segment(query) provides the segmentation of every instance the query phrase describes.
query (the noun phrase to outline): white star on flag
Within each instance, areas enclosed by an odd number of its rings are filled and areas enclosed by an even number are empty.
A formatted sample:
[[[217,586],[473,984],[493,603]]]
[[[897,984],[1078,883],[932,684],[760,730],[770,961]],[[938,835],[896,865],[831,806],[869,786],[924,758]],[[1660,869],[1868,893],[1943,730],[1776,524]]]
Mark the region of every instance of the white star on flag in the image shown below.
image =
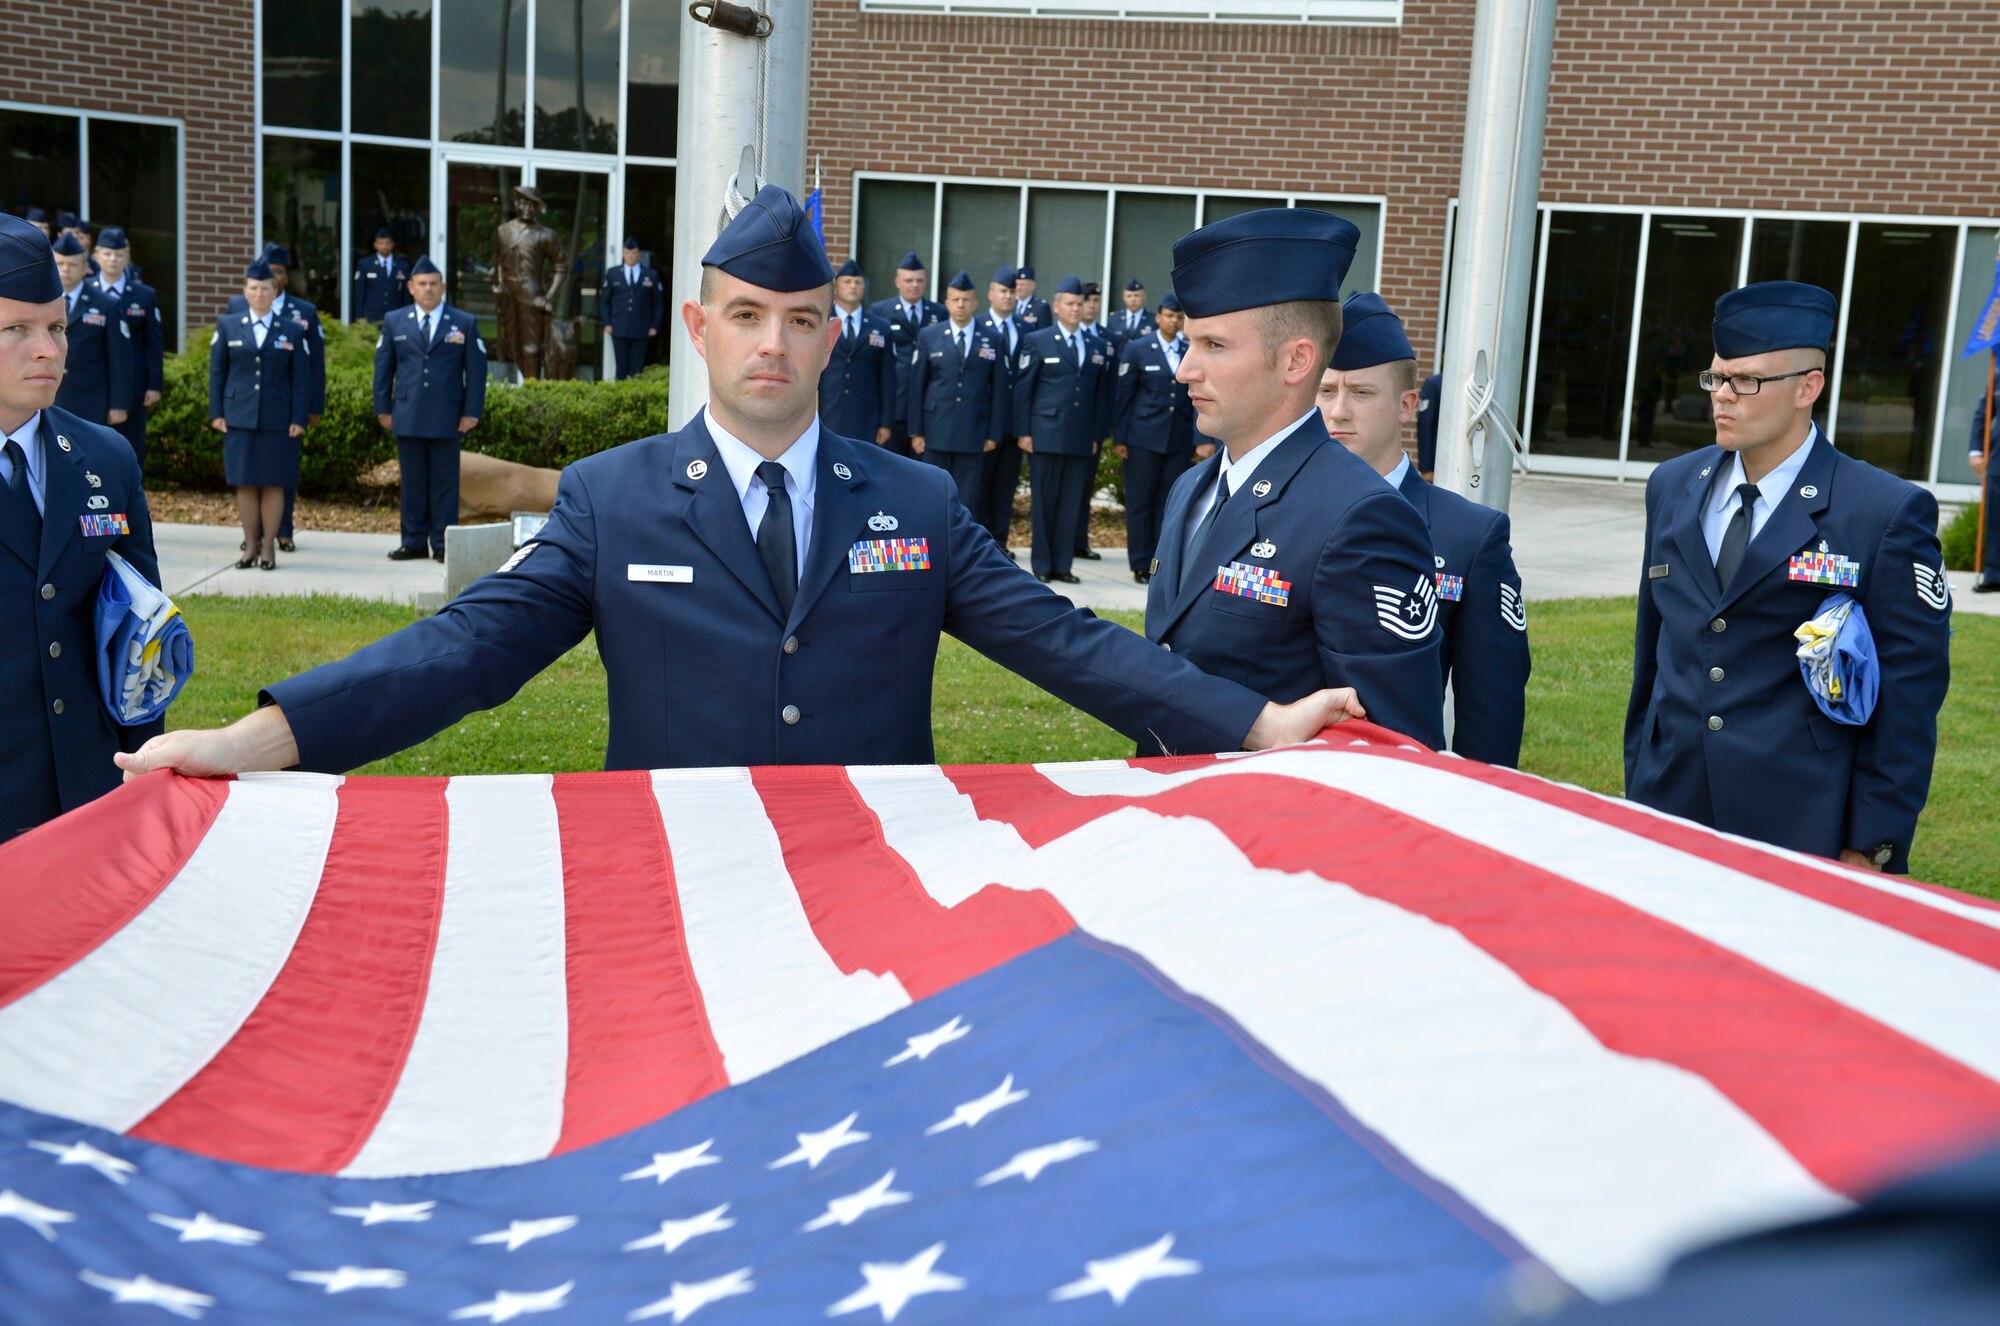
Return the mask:
[[[634,1251],[659,1246],[669,1255],[694,1238],[734,1227],[737,1222],[725,1216],[730,1204],[725,1203],[710,1210],[683,1220],[661,1220],[658,1233],[623,1244],[623,1251]]]
[[[256,1230],[222,1221],[205,1212],[199,1212],[193,1219],[179,1218],[157,1213],[149,1214],[150,1221],[179,1232],[179,1242],[217,1242],[238,1246],[253,1246],[262,1241],[265,1235]]]
[[[828,1316],[845,1315],[871,1306],[879,1309],[883,1322],[892,1322],[911,1299],[923,1294],[961,1290],[967,1285],[962,1278],[933,1270],[946,1247],[945,1242],[937,1242],[903,1263],[864,1263],[860,1269],[866,1285],[828,1308]]]
[[[8,1189],[0,1192],[0,1219],[13,1219],[36,1231],[46,1240],[53,1242],[58,1238],[53,1225],[72,1222],[77,1218],[73,1213],[45,1206]]]
[[[124,1184],[137,1168],[132,1162],[100,1150],[88,1142],[81,1140],[67,1146],[38,1140],[32,1140],[27,1143],[29,1147],[57,1157],[61,1165],[85,1165],[117,1183]]]
[[[676,1326],[684,1322],[702,1307],[722,1299],[752,1292],[756,1286],[751,1279],[751,1268],[743,1268],[712,1279],[692,1284],[675,1282],[668,1296],[628,1313],[626,1320],[637,1321],[672,1313]]]
[[[1087,1261],[1085,1277],[1059,1287],[1050,1294],[1051,1301],[1074,1299],[1102,1292],[1109,1295],[1115,1304],[1122,1305],[1138,1285],[1148,1280],[1197,1274],[1201,1268],[1199,1262],[1169,1256],[1175,1235],[1168,1233],[1152,1244],[1108,1259]]]
[[[874,1183],[857,1192],[829,1200],[826,1212],[803,1225],[802,1232],[811,1232],[834,1225],[849,1226],[870,1210],[901,1204],[912,1200],[911,1194],[890,1190],[896,1173],[892,1168]]]
[[[884,1062],[883,1067],[892,1067],[911,1059],[926,1060],[930,1053],[944,1045],[968,1035],[971,1029],[957,1014],[950,1021],[931,1031],[910,1037],[906,1041],[906,1048]]]
[[[548,1290],[528,1292],[500,1291],[490,1300],[455,1310],[449,1314],[450,1319],[459,1320],[483,1317],[495,1323],[508,1322],[519,1316],[549,1312],[562,1308],[575,1283],[571,1281]]]
[[[83,1282],[108,1293],[113,1303],[157,1306],[175,1315],[189,1319],[199,1319],[206,1308],[214,1306],[216,1300],[211,1296],[155,1281],[143,1274],[128,1280],[102,1275],[87,1269],[78,1276]]]
[[[668,1153],[654,1153],[652,1163],[621,1175],[623,1181],[653,1178],[663,1184],[680,1173],[693,1168],[721,1163],[721,1157],[708,1154],[713,1142],[712,1138],[695,1146]]]
[[[321,1285],[327,1294],[340,1293],[355,1289],[378,1288],[390,1289],[403,1287],[407,1282],[407,1273],[391,1268],[363,1268],[344,1265],[332,1271],[293,1271],[287,1277],[298,1282]]]
[[[399,1204],[388,1203],[377,1200],[364,1207],[347,1206],[331,1208],[331,1214],[360,1219],[363,1225],[373,1225],[383,1223],[416,1223],[430,1220],[436,1201]]]
[[[1013,1078],[1010,1073],[993,1091],[981,1097],[957,1106],[951,1115],[926,1129],[925,1135],[932,1135],[958,1127],[973,1127],[999,1109],[1027,1098],[1030,1093],[1026,1090],[1014,1091]]]
[[[530,1220],[514,1220],[507,1228],[476,1236],[469,1241],[474,1244],[503,1244],[511,1252],[532,1241],[567,1231],[580,1223],[577,1216],[562,1216]]]
[[[858,1118],[858,1112],[851,1114],[831,1128],[818,1132],[796,1134],[798,1146],[795,1150],[770,1164],[768,1168],[775,1169],[804,1160],[813,1170],[833,1151],[842,1147],[858,1144],[870,1138],[869,1133],[850,1130]]]
[[[1048,1166],[1099,1150],[1099,1144],[1088,1139],[1072,1138],[1063,1141],[1025,1150],[1018,1153],[1005,1165],[982,1176],[975,1181],[975,1186],[986,1186],[1017,1175],[1030,1182],[1037,1178]]]

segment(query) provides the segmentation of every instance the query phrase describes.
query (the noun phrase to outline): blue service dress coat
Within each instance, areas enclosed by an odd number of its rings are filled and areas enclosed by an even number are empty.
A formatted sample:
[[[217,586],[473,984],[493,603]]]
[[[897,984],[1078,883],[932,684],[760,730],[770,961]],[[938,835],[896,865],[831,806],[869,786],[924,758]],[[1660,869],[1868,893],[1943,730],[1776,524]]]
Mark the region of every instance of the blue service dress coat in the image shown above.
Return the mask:
[[[895,423],[904,424],[909,380],[917,334],[922,328],[947,319],[947,312],[942,304],[926,299],[917,304],[914,318],[905,313],[902,301],[897,297],[878,301],[868,307],[867,312],[881,320],[889,327],[889,336],[896,374],[895,391],[891,407],[896,416]]]
[[[440,302],[432,335],[427,345],[420,332],[420,309],[415,304],[393,311],[383,325],[376,345],[373,386],[374,413],[391,415],[393,433],[400,438],[458,438],[460,417],[481,418],[487,379],[487,358],[475,317],[464,311]]]
[[[80,284],[73,312],[69,316],[67,362],[56,400],[58,406],[94,424],[107,425],[111,408],[126,409],[135,359],[130,329],[119,307],[103,292],[95,278],[87,278]]]
[[[838,434],[873,442],[880,429],[892,427],[902,411],[896,399],[897,370],[889,323],[864,310],[858,334],[850,337],[844,331],[833,347],[819,381],[819,411],[823,427]]]
[[[377,254],[370,252],[358,261],[353,275],[351,301],[352,315],[355,320],[381,323],[390,312],[413,302],[406,286],[411,272],[409,263],[399,255],[391,255],[386,267]]]
[[[299,320],[273,316],[261,350],[257,344],[252,316],[248,311],[219,318],[211,341],[209,379],[209,418],[225,419],[224,453],[226,482],[236,486],[293,486],[299,481],[300,440],[288,433],[290,425],[306,426],[313,393],[312,356],[307,330]]]
[[[323,330],[316,305],[286,293],[273,304],[279,317],[297,327],[304,335],[308,350],[308,364],[311,380],[309,416],[323,415],[326,407],[326,365]],[[226,313],[246,313],[248,306],[245,297],[239,294],[231,298]]]
[[[609,268],[600,287],[598,319],[611,336],[644,339],[663,325],[666,309],[666,287],[658,271],[650,265],[638,265],[636,279],[628,281],[625,266],[621,263]]]
[[[1139,309],[1136,327],[1127,328],[1127,311],[1121,303],[1119,307],[1106,313],[1103,328],[1115,348],[1122,351],[1126,344],[1156,331],[1157,323],[1151,309]]]
[[[1420,387],[1417,425],[1418,443],[1417,468],[1424,474],[1435,474],[1442,376],[1434,373],[1426,377]]]
[[[1150,331],[1127,341],[1120,352],[1116,377],[1113,385],[1112,440],[1130,448],[1161,454],[1192,451],[1195,415],[1186,386],[1179,381],[1157,334]]]
[[[1191,507],[1214,487],[1225,448],[1182,475],[1170,495],[1148,594],[1146,636],[1206,669],[1285,703],[1325,686],[1353,686],[1371,720],[1434,748],[1442,748],[1442,674],[1432,549],[1420,515],[1366,463],[1332,441],[1316,411],[1260,462],[1246,491],[1234,492],[1206,536],[1200,561],[1183,567]]]
[[[1263,697],[1154,649],[1134,633],[1073,608],[1010,562],[961,505],[948,474],[863,442],[821,431],[812,535],[792,611],[781,615],[734,486],[705,425],[705,411],[678,432],[643,439],[582,459],[564,470],[550,521],[534,541],[439,612],[345,658],[269,687],[264,695],[284,708],[306,770],[346,770],[427,738],[471,712],[496,706],[594,629],[609,683],[609,768],[932,762],[931,688],[939,635],[946,632],[1137,740],[1152,732],[1172,751],[1236,749],[1265,703]]]
[[[164,720],[127,728],[114,723],[101,700],[96,676],[94,611],[107,551],[116,551],[156,586],[160,578],[141,475],[130,447],[119,434],[58,407],[40,412],[44,504],[38,540],[20,503],[33,503],[30,494],[0,488],[0,697],[0,841],[115,789],[123,776],[111,761],[115,751],[132,751],[164,728]]]
[[[1038,296],[1032,296],[1017,303],[1015,317],[1026,331],[1042,330],[1056,325],[1050,301]]]
[[[905,415],[911,435],[925,437],[926,452],[982,454],[987,440],[999,440],[1007,431],[1008,387],[1004,341],[988,321],[974,319],[966,327],[971,339],[969,354],[960,355],[949,321],[924,328],[918,336]]]
[[[105,298],[118,308],[126,326],[132,351],[129,389],[125,402],[114,402],[129,411],[125,422],[114,427],[133,449],[143,471],[148,419],[144,398],[147,391],[164,392],[164,343],[156,290],[135,278],[128,267],[125,281],[115,294],[98,283]]]
[[[1730,472],[1730,454],[1714,445],[1661,464],[1648,482],[1644,567],[1639,587],[1633,683],[1625,728],[1626,795],[1634,801],[1733,833],[1820,856],[1893,844],[1888,869],[1903,872],[1932,774],[1938,716],[1949,682],[1950,603],[1937,530],[1937,503],[1929,492],[1836,451],[1815,426],[1803,468],[1754,538],[1729,585],[1718,585],[1700,518],[1714,483]],[[1793,632],[1838,591],[1863,605],[1879,656],[1879,700],[1868,724],[1839,725],[1819,711],[1801,675]],[[1853,585],[1828,583],[1844,572]]]
[[[1525,692],[1532,666],[1521,580],[1512,557],[1509,516],[1424,481],[1413,465],[1404,474],[1400,489],[1424,519],[1432,543],[1437,580],[1444,679],[1452,685],[1454,723],[1449,747],[1463,757],[1508,767],[1518,767],[1525,717]]]
[[[1075,344],[1064,347],[1059,325],[1033,332],[1023,338],[1016,356],[1010,419],[1015,436],[1030,436],[1035,454],[1088,456],[1110,430],[1112,360],[1104,344],[1079,325],[1077,334],[1084,340],[1081,356]]]

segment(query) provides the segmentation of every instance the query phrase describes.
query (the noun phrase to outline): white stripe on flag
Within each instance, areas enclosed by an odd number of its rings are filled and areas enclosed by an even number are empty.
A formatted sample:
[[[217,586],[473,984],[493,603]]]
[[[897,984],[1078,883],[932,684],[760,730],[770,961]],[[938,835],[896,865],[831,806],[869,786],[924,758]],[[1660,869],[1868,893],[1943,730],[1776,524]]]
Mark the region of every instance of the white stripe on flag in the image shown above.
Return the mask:
[[[447,786],[448,853],[437,939],[420,1022],[401,1076],[382,1118],[344,1175],[372,1177],[461,1170],[526,1162],[549,1155],[561,1134],[566,1084],[568,1040],[564,879],[552,776],[454,777]]]
[[[894,974],[841,973],[819,943],[783,862],[782,849],[748,772],[744,770],[654,771],[653,786],[666,830],[690,957],[714,1036],[732,1083],[757,1076],[908,1006],[911,1001]]]
[[[187,862],[152,904],[69,969],[0,1012],[0,1080],[16,1104],[120,1131],[133,1127],[187,1083],[233,1037],[267,992],[292,950],[315,896],[337,814],[338,777],[294,774],[244,777],[232,783],[217,817]]]
[[[1564,1278],[1593,1296],[1637,1289],[1679,1251],[1747,1221],[1837,1209],[1843,1204],[1708,1081],[1671,1065],[1608,1051],[1570,1013],[1456,931],[1317,876],[1258,870],[1211,824],[1126,808],[1030,852],[1017,836],[1012,853],[989,851],[976,868],[985,879],[1018,889],[1046,888],[1088,932],[1135,950],[1187,990],[1216,1004],[1296,1069],[1317,1082],[1406,1156],[1514,1234]],[[886,839],[925,878],[953,879],[970,868],[957,846],[972,811],[945,814],[951,795],[889,794],[885,778],[857,782],[881,818]],[[1078,791],[1160,791],[1161,776],[1124,767],[1042,769]],[[907,775],[945,781],[931,770]]]

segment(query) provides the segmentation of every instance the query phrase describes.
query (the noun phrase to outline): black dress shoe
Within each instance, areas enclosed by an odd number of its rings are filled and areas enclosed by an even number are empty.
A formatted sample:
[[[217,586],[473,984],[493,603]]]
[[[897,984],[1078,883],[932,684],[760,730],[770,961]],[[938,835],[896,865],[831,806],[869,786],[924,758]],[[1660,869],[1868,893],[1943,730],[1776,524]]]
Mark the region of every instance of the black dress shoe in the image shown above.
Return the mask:
[[[443,563],[445,560],[445,553],[441,550],[432,551],[432,560],[438,563]]]
[[[1074,555],[1075,557],[1087,560],[1102,560],[1102,554],[1092,549],[1084,548],[1076,551]]]
[[[276,541],[278,550],[288,553],[296,553],[296,545],[294,539],[290,538],[280,538]]]
[[[388,559],[394,561],[403,561],[421,559],[428,555],[427,550],[423,548],[399,547],[387,553]]]
[[[1137,571],[1133,573],[1136,582],[1143,585],[1149,583],[1151,578],[1151,573],[1146,571]]]
[[[1081,584],[1080,578],[1072,573],[1052,573],[1047,579],[1067,584]]]
[[[1985,581],[1981,580],[1972,586],[1972,591],[1979,594],[2000,592],[2000,581]]]

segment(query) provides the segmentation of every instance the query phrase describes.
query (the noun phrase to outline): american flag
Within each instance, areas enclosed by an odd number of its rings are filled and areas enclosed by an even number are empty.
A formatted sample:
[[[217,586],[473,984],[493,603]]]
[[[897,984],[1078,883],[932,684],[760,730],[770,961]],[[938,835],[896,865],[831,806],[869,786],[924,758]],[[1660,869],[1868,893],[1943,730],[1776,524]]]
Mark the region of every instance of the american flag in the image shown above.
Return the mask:
[[[1466,1322],[1643,1287],[1674,1254],[1725,1232],[1831,1209],[1937,1155],[2000,1133],[2000,909],[1983,900],[1767,848],[1565,786],[1424,751],[1356,722],[1312,745],[1254,756],[1033,766],[797,768],[403,779],[276,775],[208,783],[155,774],[0,849],[0,1320],[25,1323],[577,1321]]]

